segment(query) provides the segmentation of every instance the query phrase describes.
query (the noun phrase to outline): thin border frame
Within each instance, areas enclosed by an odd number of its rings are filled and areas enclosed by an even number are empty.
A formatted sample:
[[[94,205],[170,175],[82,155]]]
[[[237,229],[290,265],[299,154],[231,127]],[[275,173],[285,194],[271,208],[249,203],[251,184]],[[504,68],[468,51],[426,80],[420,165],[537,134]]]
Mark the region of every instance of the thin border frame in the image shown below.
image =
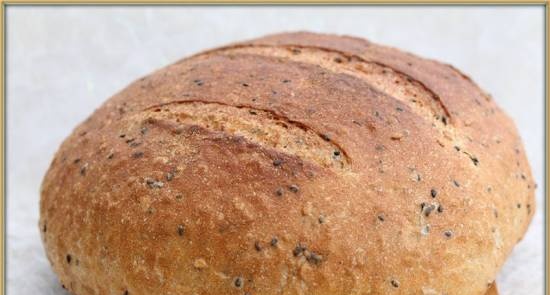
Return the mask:
[[[545,58],[544,113],[545,120],[544,161],[544,227],[544,291],[546,295],[550,295],[548,285],[549,276],[548,271],[550,264],[547,246],[549,242],[549,219],[547,215],[550,209],[547,185],[550,181],[548,170],[550,163],[548,156],[548,148],[550,144],[549,131],[550,95],[549,91],[550,79],[549,73],[550,67],[550,58],[549,54],[550,42],[550,0],[422,0],[418,1],[412,0],[347,0],[343,1],[325,0],[240,0],[236,1],[232,0],[161,0],[157,1],[145,0],[87,0],[83,1],[75,0],[0,0],[0,132],[0,247],[0,295],[6,295],[7,282],[6,277],[6,244],[7,240],[6,215],[6,165],[6,81],[6,15],[8,6],[100,6],[104,5],[113,6],[152,6],[175,5],[207,5],[212,6],[251,5],[256,6],[265,5],[288,6],[300,5],[317,6],[381,5],[400,6],[404,5],[411,6],[453,6],[457,5],[464,6],[544,6],[545,24],[544,32],[545,42],[544,54]]]

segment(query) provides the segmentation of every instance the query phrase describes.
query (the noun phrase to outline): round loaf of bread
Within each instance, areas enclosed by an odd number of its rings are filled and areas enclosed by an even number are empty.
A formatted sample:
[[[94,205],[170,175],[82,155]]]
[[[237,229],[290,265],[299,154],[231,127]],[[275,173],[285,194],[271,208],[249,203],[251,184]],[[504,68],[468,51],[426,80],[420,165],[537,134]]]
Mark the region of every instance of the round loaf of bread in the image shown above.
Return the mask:
[[[200,53],[141,78],[103,104],[64,141],[52,162],[41,187],[40,231],[48,257],[61,282],[72,294],[261,295],[485,294],[515,244],[522,238],[534,212],[534,184],[521,140],[512,121],[474,82],[453,67],[358,38],[301,32],[273,35]]]

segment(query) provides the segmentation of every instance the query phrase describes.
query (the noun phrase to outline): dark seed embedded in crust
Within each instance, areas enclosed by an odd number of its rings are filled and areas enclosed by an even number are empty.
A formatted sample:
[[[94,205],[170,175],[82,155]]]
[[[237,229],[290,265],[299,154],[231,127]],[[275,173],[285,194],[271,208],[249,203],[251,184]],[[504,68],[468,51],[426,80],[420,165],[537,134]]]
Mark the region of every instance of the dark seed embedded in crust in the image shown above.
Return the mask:
[[[297,245],[296,246],[293,251],[293,255],[296,257],[302,254],[307,248],[306,246],[300,243]]]
[[[237,288],[241,288],[243,286],[244,282],[242,278],[240,277],[236,277],[233,282],[233,285]]]
[[[452,237],[453,234],[451,230],[446,230],[444,233],[444,235],[448,238]]]
[[[284,195],[284,191],[283,188],[277,188],[277,190],[275,192],[276,195],[280,197]]]
[[[429,217],[429,216],[434,209],[436,209],[435,205],[431,204],[429,204],[423,203],[422,209],[422,213],[427,217]]]
[[[394,279],[391,280],[391,285],[396,288],[398,288],[400,285],[399,281]]]
[[[314,252],[311,252],[306,258],[309,263],[317,265],[321,263],[322,261],[322,256],[321,256]]]
[[[133,153],[132,154],[132,158],[140,158],[144,156],[144,153],[142,151],[138,151]]]
[[[457,182],[459,181],[453,180],[453,184],[457,187],[460,187],[460,184]]]
[[[299,191],[299,187],[297,185],[293,184],[294,185],[290,185],[289,188],[290,191],[296,193]]]
[[[178,225],[178,229],[177,227],[178,234],[179,236],[183,236],[185,232],[185,229],[183,225]]]
[[[262,247],[259,241],[256,241],[254,245],[255,250],[259,252],[260,251],[262,250]]]
[[[437,196],[437,191],[435,189],[431,189],[431,193],[430,191],[432,198],[436,198]]]
[[[426,236],[429,235],[430,231],[431,228],[429,224],[425,224],[427,225],[422,226],[420,232],[420,233],[422,236]]]
[[[68,264],[70,264],[72,260],[72,256],[69,254],[66,255],[66,260]]]
[[[275,246],[278,244],[278,239],[277,237],[273,237],[270,242],[270,245],[274,247]]]
[[[140,146],[142,143],[140,142],[134,141],[129,144],[129,146],[133,148]]]
[[[88,164],[83,165],[80,169],[80,173],[83,177],[86,173]]]
[[[273,161],[273,165],[276,167],[280,166],[283,162],[281,159],[276,159]]]
[[[320,224],[324,224],[326,221],[326,219],[324,215],[320,215],[318,218],[319,225]]]

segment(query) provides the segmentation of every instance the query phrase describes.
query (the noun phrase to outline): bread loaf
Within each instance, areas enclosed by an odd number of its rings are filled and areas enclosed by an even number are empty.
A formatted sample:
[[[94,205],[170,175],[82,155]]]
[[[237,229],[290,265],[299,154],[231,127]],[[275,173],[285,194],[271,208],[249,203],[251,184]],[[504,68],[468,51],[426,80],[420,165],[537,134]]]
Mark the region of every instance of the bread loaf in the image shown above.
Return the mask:
[[[449,294],[485,294],[515,244],[522,238],[534,212],[534,183],[520,138],[514,125],[486,92],[452,66],[352,37],[299,32],[273,35],[207,51],[181,60],[136,81],[104,103],[64,141],[53,160],[41,186],[40,229],[47,255],[62,284],[73,294],[284,295]]]

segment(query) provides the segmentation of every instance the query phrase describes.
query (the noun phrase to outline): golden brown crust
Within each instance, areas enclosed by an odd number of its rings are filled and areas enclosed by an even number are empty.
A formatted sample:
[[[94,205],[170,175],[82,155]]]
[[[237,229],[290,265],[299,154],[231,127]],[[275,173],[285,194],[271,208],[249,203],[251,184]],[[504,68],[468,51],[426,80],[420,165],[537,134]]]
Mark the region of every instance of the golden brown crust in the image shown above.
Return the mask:
[[[512,248],[523,235],[534,213],[534,185],[519,137],[511,120],[469,79],[450,66],[355,38],[305,33],[290,33],[270,36],[208,51],[173,64],[133,83],[105,103],[62,144],[44,180],[41,194],[40,227],[49,259],[64,285],[75,294],[315,294],[484,294]]]
[[[496,283],[493,283],[488,290],[486,294],[487,295],[497,295],[499,294],[498,289]]]

